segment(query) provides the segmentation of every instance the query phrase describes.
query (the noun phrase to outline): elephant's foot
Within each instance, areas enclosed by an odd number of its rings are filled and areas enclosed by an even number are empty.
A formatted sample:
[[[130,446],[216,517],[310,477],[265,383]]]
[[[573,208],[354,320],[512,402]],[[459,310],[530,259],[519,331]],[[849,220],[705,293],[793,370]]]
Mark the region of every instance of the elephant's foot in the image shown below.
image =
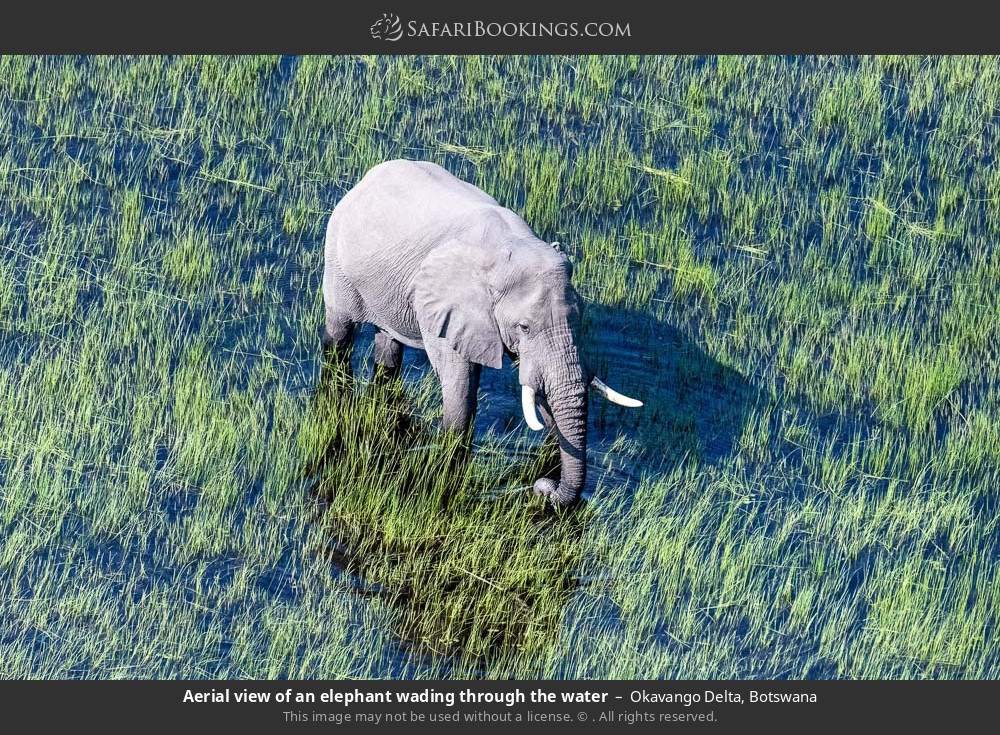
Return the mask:
[[[338,354],[332,351],[324,353],[321,365],[318,387],[318,392],[333,395],[349,388],[353,379],[349,355]]]
[[[548,478],[539,478],[534,484],[533,489],[535,494],[546,497],[552,504],[558,507],[567,507],[576,504],[579,500],[579,495],[561,483]]]
[[[401,365],[387,366],[380,363],[376,363],[373,370],[372,382],[378,385],[387,385],[400,378],[401,370]]]

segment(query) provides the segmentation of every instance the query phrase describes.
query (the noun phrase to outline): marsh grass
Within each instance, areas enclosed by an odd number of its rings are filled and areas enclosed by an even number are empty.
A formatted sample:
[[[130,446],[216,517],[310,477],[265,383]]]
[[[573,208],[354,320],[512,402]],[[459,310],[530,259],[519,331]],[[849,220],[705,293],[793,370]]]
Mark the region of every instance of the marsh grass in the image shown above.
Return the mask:
[[[0,675],[7,677],[733,677],[994,678],[1000,671],[999,402],[1000,165],[995,158],[1000,67],[995,58],[548,57],[46,58],[0,57]],[[487,377],[472,457],[435,431],[441,401],[424,363],[409,362],[403,385],[377,385],[362,366],[352,379],[322,367],[320,353],[322,235],[330,208],[372,164],[400,156],[436,160],[523,214],[541,237],[565,243],[588,307],[587,355],[610,381],[647,402],[641,414],[593,401],[588,503],[576,514],[551,513],[526,488],[559,464],[554,448],[531,439],[504,397],[517,389],[510,372]]]
[[[512,462],[500,449],[481,451],[482,460],[470,464],[465,446],[454,437],[440,437],[417,421],[401,385],[369,385],[362,396],[344,396],[354,386],[342,373],[328,372],[306,419],[306,435],[313,437],[311,445],[304,445],[305,456],[315,459],[320,447],[322,459],[310,468],[322,479],[312,487],[317,499],[316,532],[311,536],[319,552],[363,592],[381,597],[393,608],[393,629],[400,638],[435,655],[450,654],[476,667],[500,652],[538,650],[557,635],[560,611],[569,600],[580,552],[580,538],[588,513],[559,513],[525,491],[541,471],[550,473],[559,463],[552,443],[533,453],[529,461]],[[384,490],[377,503],[372,503],[370,483],[376,480]],[[493,494],[497,485],[523,491]]]

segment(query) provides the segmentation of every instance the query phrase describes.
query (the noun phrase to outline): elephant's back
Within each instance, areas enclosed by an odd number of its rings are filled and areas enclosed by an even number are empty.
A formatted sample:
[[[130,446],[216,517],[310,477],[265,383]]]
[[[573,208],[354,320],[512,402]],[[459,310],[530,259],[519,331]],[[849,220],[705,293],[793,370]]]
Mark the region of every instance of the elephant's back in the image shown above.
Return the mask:
[[[334,216],[342,218],[346,227],[360,227],[364,223],[365,231],[384,240],[398,240],[435,223],[445,223],[469,210],[486,206],[498,206],[497,201],[478,188],[456,177],[440,166],[429,162],[402,160],[393,160],[374,166],[334,209]]]
[[[477,187],[455,176],[439,165],[431,162],[396,159],[381,163],[370,169],[353,189],[360,192],[375,191],[380,196],[387,196],[401,203],[410,202],[413,207],[444,200],[455,201],[466,201],[474,205],[497,205],[496,200]]]
[[[495,200],[480,189],[457,178],[435,163],[393,159],[373,167],[338,203],[328,223],[325,252],[326,272],[337,270],[355,287],[365,302],[367,321],[392,320],[392,324],[381,324],[404,333],[415,333],[417,328],[412,315],[399,312],[399,294],[409,292],[411,277],[431,250],[460,231],[485,208],[502,209]]]
[[[327,258],[333,249],[347,277],[353,279],[370,278],[373,270],[388,276],[399,270],[413,272],[430,251],[444,240],[453,237],[478,219],[483,209],[502,209],[495,199],[476,187],[458,178],[434,163],[399,159],[374,166],[338,204],[331,217],[327,233]]]
[[[457,178],[441,167],[429,162],[394,160],[374,166],[338,204],[331,217],[331,227],[336,233],[337,246],[342,263],[346,266],[351,262],[383,257],[399,258],[399,248],[430,251],[436,236],[454,227],[476,209],[499,206],[495,200],[480,189]]]

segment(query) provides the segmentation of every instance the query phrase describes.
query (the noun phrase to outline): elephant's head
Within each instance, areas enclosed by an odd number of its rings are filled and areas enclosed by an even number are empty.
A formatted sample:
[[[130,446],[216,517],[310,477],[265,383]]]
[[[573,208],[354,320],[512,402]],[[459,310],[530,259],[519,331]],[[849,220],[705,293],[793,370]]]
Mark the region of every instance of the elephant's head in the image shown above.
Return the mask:
[[[558,483],[544,477],[535,481],[534,490],[558,505],[577,503],[585,483],[587,438],[588,387],[593,387],[609,400],[624,406],[639,407],[642,403],[613,391],[582,364],[577,343],[580,324],[582,301],[571,284],[572,264],[561,250],[531,236],[504,245],[492,247],[461,239],[436,249],[423,265],[414,285],[415,305],[422,328],[448,340],[452,347],[468,360],[499,369],[504,351],[518,358],[524,420],[534,431],[544,428],[535,410],[540,407],[547,423],[553,424],[561,452],[561,475]]]

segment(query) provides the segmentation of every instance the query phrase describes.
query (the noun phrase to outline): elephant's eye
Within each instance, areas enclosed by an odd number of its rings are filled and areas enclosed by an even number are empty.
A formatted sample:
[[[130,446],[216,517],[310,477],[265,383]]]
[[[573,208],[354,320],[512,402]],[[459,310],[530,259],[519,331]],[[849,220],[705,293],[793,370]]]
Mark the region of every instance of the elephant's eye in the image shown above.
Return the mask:
[[[524,334],[528,334],[530,330],[527,324],[521,323],[517,323],[516,326],[520,332]]]

